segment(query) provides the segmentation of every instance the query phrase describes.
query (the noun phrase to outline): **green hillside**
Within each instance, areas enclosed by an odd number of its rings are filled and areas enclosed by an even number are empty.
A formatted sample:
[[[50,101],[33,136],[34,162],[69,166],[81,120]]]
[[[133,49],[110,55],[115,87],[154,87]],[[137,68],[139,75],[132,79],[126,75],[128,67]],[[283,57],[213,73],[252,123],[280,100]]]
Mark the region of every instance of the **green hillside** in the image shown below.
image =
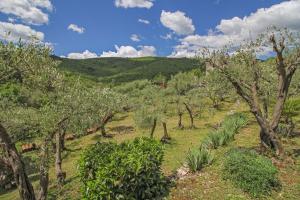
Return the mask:
[[[96,58],[79,60],[63,58],[58,58],[61,62],[59,67],[67,71],[70,71],[74,73],[84,75],[96,80],[109,83],[112,82],[116,83],[127,82],[140,79],[151,79],[160,73],[168,77],[181,71],[188,71],[197,68],[199,68],[200,64],[199,60],[184,58],[173,58],[151,57],[145,57],[143,58]]]

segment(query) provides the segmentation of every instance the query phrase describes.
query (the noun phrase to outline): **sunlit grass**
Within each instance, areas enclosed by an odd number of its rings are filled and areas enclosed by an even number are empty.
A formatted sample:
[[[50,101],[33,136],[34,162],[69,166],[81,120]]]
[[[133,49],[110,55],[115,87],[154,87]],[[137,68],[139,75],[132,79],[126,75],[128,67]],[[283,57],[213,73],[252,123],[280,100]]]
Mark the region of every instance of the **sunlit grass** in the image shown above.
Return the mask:
[[[169,199],[183,200],[198,199],[249,199],[251,198],[228,182],[223,180],[221,174],[222,160],[226,151],[233,147],[257,148],[259,143],[259,128],[249,113],[250,119],[249,125],[239,131],[241,132],[235,136],[236,139],[227,146],[217,149],[215,155],[215,160],[212,165],[205,168],[199,173],[190,178],[178,182],[177,187],[172,189]],[[100,133],[89,135],[70,142],[66,143],[67,150],[63,156],[63,170],[67,172],[67,176],[66,183],[62,190],[58,191],[55,185],[55,173],[53,163],[50,171],[50,190],[49,199],[81,199],[80,190],[80,181],[78,177],[77,162],[82,151],[89,146],[99,141],[111,141],[120,142],[134,139],[132,138],[143,136],[149,136],[149,130],[139,130],[135,125],[133,118],[133,113],[119,115],[116,120],[108,124],[106,131],[114,136],[111,138],[102,138]],[[245,111],[247,114],[247,107],[243,105],[238,107],[233,104],[225,103],[220,110],[214,112],[206,111],[201,118],[195,119],[196,129],[185,129],[181,130],[176,128],[177,124],[177,117],[174,116],[169,119],[167,124],[169,132],[172,138],[171,144],[165,144],[165,156],[162,169],[166,175],[169,175],[184,163],[189,149],[199,146],[201,142],[207,135],[211,131],[213,126],[221,122],[225,116],[229,114],[231,110],[238,111]],[[280,170],[280,177],[283,183],[283,187],[282,191],[278,193],[274,193],[271,199],[298,199],[295,197],[300,197],[300,161],[298,156],[298,163],[297,167],[288,167]],[[0,195],[0,199],[7,200],[18,199],[18,192],[16,190]],[[294,138],[286,145],[288,150],[299,149],[300,143],[300,138]],[[112,131],[118,127],[133,127],[133,131],[128,133]],[[155,134],[155,138],[160,139],[163,134],[162,126],[158,124]],[[187,128],[189,125],[189,120],[187,114],[183,118],[183,123]],[[38,189],[38,178],[34,183],[36,190]]]

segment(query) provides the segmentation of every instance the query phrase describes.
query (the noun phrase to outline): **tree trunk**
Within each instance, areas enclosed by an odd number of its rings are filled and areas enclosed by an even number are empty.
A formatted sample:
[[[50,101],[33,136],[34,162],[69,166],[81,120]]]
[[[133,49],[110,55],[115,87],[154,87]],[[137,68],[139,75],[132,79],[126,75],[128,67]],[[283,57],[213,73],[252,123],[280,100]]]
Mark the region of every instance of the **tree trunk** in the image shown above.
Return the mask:
[[[4,155],[8,161],[13,171],[15,180],[19,191],[20,198],[23,200],[33,200],[37,199],[35,197],[34,190],[30,182],[26,173],[25,166],[16,148],[14,143],[12,142],[10,137],[6,131],[6,130],[0,123],[0,142],[2,149],[3,147]]]
[[[62,140],[61,135],[62,135],[60,131],[57,131],[56,136],[56,158],[55,165],[57,181],[59,186],[62,186],[64,183],[65,178],[66,174],[62,169],[62,159],[61,152],[62,154],[61,143]]]
[[[109,114],[107,115],[102,119],[101,120],[100,124],[97,128],[96,131],[99,131],[100,130],[103,137],[106,137],[107,135],[105,130],[105,126],[109,121],[110,120],[112,119],[114,115],[113,114]]]
[[[264,116],[267,120],[269,118],[268,113],[268,105],[267,100],[265,97],[263,100],[263,106]]]
[[[150,133],[150,137],[153,138],[154,132],[156,128],[157,120],[158,119],[154,119],[153,121],[153,125]]]
[[[190,119],[190,128],[195,128],[194,123],[194,119],[193,114],[191,109],[188,105],[188,104],[185,103],[186,110],[188,111]]]
[[[108,136],[106,135],[105,124],[103,124],[100,126],[100,130],[103,137],[104,137]]]
[[[168,133],[167,128],[167,126],[165,122],[163,122],[162,125],[163,125],[164,133],[163,138],[162,136],[161,141],[165,143],[169,141],[171,138]]]
[[[260,135],[261,145],[266,148],[270,148],[274,150],[278,156],[283,154],[283,147],[281,142],[279,138],[275,133],[274,131],[270,129],[267,132],[266,130],[261,128],[260,133]]]
[[[182,117],[183,113],[179,112],[181,113],[178,113],[178,118],[179,116],[178,121],[178,127],[179,129],[183,129],[184,127],[182,123]]]
[[[40,173],[40,189],[39,193],[38,200],[45,200],[47,199],[49,180],[49,143],[51,139],[47,138],[44,142],[42,147],[41,148],[41,154]]]
[[[61,149],[62,151],[66,150],[65,145],[65,139],[66,131],[64,130],[61,136]]]

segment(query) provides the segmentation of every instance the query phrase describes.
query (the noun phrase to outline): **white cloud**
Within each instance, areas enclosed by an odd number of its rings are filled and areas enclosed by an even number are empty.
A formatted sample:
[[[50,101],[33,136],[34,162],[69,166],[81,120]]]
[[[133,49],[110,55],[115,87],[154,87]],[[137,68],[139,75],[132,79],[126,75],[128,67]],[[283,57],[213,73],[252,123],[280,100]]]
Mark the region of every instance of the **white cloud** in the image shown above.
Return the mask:
[[[189,35],[194,33],[195,29],[195,28],[192,21],[193,20],[186,16],[185,17],[185,13],[180,11],[172,12],[168,12],[163,10],[161,14],[160,20],[163,25],[173,31],[177,34],[182,35]]]
[[[117,7],[130,8],[136,8],[134,7],[141,8],[145,8],[150,9],[153,5],[153,1],[155,0],[115,0],[115,4]]]
[[[68,30],[71,30],[80,34],[84,33],[85,32],[85,28],[83,27],[79,27],[79,26],[75,24],[71,24],[68,26]]]
[[[85,52],[79,53],[69,53],[67,57],[71,59],[83,59],[94,58],[98,57],[96,53],[91,52],[87,50],[83,51]]]
[[[281,28],[288,28],[295,31],[300,31],[300,0],[291,0],[293,1],[288,1],[278,4],[276,4],[268,8],[262,8],[257,10],[256,12],[242,18],[236,17],[230,19],[224,20],[226,19],[221,20],[220,24],[216,26],[215,31],[209,31],[207,35],[196,35],[188,36],[180,40],[181,44],[175,46],[173,53],[170,55],[173,57],[186,57],[193,56],[197,54],[199,49],[206,47],[213,49],[218,49],[224,47],[224,45],[232,44],[237,46],[246,40],[254,39],[261,33],[267,30],[267,28],[271,26],[275,26]]]
[[[132,41],[137,42],[141,41],[140,37],[136,34],[132,34],[130,38]]]
[[[138,19],[138,22],[146,24],[150,24],[150,21],[143,19]]]
[[[28,26],[20,24],[15,24],[4,22],[0,22],[0,40],[10,41],[14,42],[18,42],[20,38],[23,42],[34,41],[38,40],[39,41],[43,41],[44,39],[44,33],[40,32],[37,31]]]
[[[139,46],[139,50],[131,46],[120,46],[122,47],[115,46],[116,52],[111,51],[105,52],[102,53],[101,57],[139,57],[154,56],[156,55],[156,51],[155,47],[151,46]]]
[[[52,11],[53,7],[50,1],[51,0],[1,0],[0,3],[0,12],[4,13],[5,14],[10,14],[14,15],[18,18],[23,20],[25,22],[30,24],[39,25],[43,24],[48,23],[49,19],[48,20],[48,16],[49,15],[44,12],[45,10]]]
[[[160,37],[165,40],[171,40],[173,38],[172,33],[168,33],[168,34],[161,36]]]
[[[9,17],[8,20],[8,21],[12,23],[16,22],[16,19],[14,18]]]

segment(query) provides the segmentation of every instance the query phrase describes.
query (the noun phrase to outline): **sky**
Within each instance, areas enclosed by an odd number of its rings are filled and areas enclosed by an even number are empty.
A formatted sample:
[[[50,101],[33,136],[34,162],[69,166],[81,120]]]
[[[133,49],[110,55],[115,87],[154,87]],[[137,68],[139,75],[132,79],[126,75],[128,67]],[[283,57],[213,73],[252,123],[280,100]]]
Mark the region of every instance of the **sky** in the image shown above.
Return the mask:
[[[286,27],[296,31],[300,31],[300,0],[283,1],[277,0],[0,0],[0,40],[17,42],[21,38],[25,43],[34,39],[52,47],[55,55],[77,59],[100,57],[137,57],[150,56],[191,57],[196,55],[199,48],[206,47],[217,49],[231,42],[238,44],[245,39],[254,38],[270,26]]]

